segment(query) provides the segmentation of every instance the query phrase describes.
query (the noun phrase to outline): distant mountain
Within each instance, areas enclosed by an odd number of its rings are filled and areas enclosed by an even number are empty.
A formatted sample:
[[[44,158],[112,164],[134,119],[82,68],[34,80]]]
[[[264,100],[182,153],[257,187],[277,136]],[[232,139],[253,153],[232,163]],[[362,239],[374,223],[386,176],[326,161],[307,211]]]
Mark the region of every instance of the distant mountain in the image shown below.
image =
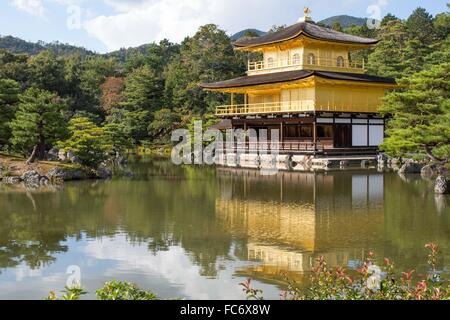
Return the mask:
[[[115,58],[121,62],[125,62],[127,57],[140,53],[145,54],[148,50],[151,45],[149,44],[145,44],[138,47],[124,48],[122,48],[118,50],[110,52],[105,54],[105,56],[113,58]]]
[[[35,55],[43,51],[50,49],[54,50],[59,55],[67,55],[77,53],[81,55],[96,55],[97,53],[84,48],[58,42],[47,43],[42,41],[35,42],[29,42],[13,36],[0,36],[0,49],[5,49],[15,53],[24,53],[30,55]],[[344,28],[354,25],[361,26],[366,23],[366,19],[345,15],[341,15],[328,18],[319,22],[327,26],[331,27],[335,22],[339,22],[343,28]],[[117,58],[120,61],[125,61],[127,57],[136,53],[145,53],[151,44],[145,44],[141,46],[132,48],[122,49],[105,54],[105,56]],[[231,40],[235,41],[245,36],[245,34],[250,32],[262,36],[268,33],[257,29],[246,29],[231,35]]]
[[[367,23],[367,19],[361,18],[345,15],[341,15],[337,16],[334,16],[318,22],[329,27],[332,27],[335,22],[339,22],[343,28],[345,28],[350,27],[354,25],[357,26],[361,26]]]
[[[234,41],[235,41],[245,36],[249,32],[257,34],[258,36],[262,36],[266,34],[266,32],[255,29],[245,29],[231,36],[231,40]]]
[[[19,53],[31,55],[35,55],[41,52],[49,49],[54,50],[56,54],[61,55],[67,55],[77,53],[81,55],[96,55],[93,51],[88,50],[84,48],[78,47],[72,45],[61,43],[57,41],[56,42],[48,43],[41,41],[35,43],[26,41],[12,36],[0,36],[0,49],[5,49],[14,53]]]

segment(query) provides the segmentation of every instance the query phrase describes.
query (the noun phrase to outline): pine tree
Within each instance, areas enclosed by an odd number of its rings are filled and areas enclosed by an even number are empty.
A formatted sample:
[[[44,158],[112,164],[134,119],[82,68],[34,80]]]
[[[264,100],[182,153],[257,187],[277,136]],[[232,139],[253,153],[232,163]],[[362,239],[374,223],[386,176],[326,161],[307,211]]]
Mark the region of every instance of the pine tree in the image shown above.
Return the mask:
[[[83,117],[74,117],[69,122],[69,137],[67,140],[58,142],[58,146],[67,152],[71,151],[79,162],[83,165],[93,168],[97,168],[102,162],[108,158],[108,152],[112,151],[112,147],[109,143],[105,129],[94,124],[90,119]]]
[[[12,143],[15,149],[26,155],[32,153],[27,162],[31,163],[37,160],[42,160],[45,155],[45,151],[51,147],[55,142],[63,137],[66,133],[66,124],[63,113],[66,108],[58,96],[47,91],[35,88],[30,88],[19,96],[20,103],[15,118],[11,123],[12,131]]]
[[[10,123],[14,117],[17,108],[19,89],[18,83],[13,80],[5,79],[0,79],[0,146],[9,144],[9,140],[11,137],[11,132]]]
[[[66,87],[64,76],[64,61],[49,49],[48,51],[44,51],[33,57],[29,61],[29,68],[30,76],[28,86],[39,88],[52,92],[57,92],[61,96],[65,93]]]
[[[407,36],[405,30],[405,24],[400,20],[391,20],[384,25],[379,32],[379,36],[381,40],[374,51],[369,55],[368,70],[369,73],[387,77],[400,78],[403,76],[403,72],[405,68],[404,56],[404,52],[406,45]]]
[[[104,126],[106,141],[109,146],[111,146],[111,150],[114,154],[119,155],[124,153],[127,149],[132,147],[132,140],[127,131],[127,126],[123,123],[109,123]]]
[[[415,9],[406,22],[406,26],[410,39],[415,39],[419,41],[424,45],[430,45],[434,41],[436,36],[434,30],[433,19],[432,15],[427,12],[424,8],[420,8]]]
[[[127,138],[131,140],[132,145],[138,145],[144,140],[148,138],[148,127],[151,120],[151,116],[149,111],[144,110],[140,110],[130,111],[126,109],[122,108],[116,108],[111,111],[110,115],[106,119],[108,124],[113,124],[123,126],[124,133]]]
[[[123,92],[124,101],[120,104],[131,111],[141,110],[152,111],[158,110],[162,107],[163,101],[164,83],[158,75],[148,66],[146,65],[133,71],[125,80],[125,89]]]
[[[381,111],[386,114],[393,115],[388,124],[388,137],[382,147],[389,155],[400,157],[426,157],[431,160],[447,164],[450,160],[450,61],[434,66],[429,70],[422,71],[402,80],[401,84],[406,85],[406,90],[389,94]]]
[[[227,97],[221,94],[204,92],[199,86],[200,83],[204,83],[224,80],[232,78],[245,73],[245,65],[243,60],[234,51],[230,39],[224,31],[219,29],[216,25],[210,24],[201,27],[197,33],[191,38],[187,38],[181,45],[179,57],[174,59],[172,63],[168,66],[166,85],[165,90],[168,107],[173,108],[183,108],[188,111],[194,111],[202,114],[213,109],[213,107],[225,103]]]

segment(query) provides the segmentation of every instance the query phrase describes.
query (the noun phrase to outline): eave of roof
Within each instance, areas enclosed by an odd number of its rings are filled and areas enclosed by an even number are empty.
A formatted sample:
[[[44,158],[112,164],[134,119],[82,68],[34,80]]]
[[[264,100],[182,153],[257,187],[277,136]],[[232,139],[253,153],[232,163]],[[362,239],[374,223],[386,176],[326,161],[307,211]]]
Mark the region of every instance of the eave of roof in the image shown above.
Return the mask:
[[[329,41],[339,43],[363,45],[372,45],[377,44],[379,40],[360,37],[340,32],[334,30],[319,26],[311,22],[301,22],[288,27],[283,30],[265,35],[261,37],[241,39],[232,44],[238,49],[243,48],[257,47],[259,46],[272,44],[286,41],[294,39],[304,34],[307,37],[319,40]]]
[[[343,73],[307,70],[298,70],[294,71],[291,71],[250,76],[246,76],[219,82],[211,83],[206,83],[199,85],[204,89],[211,90],[215,90],[237,88],[252,86],[272,84],[295,81],[305,79],[314,76],[321,78],[333,80],[352,81],[357,82],[377,84],[397,85],[395,79],[368,75],[364,74]]]

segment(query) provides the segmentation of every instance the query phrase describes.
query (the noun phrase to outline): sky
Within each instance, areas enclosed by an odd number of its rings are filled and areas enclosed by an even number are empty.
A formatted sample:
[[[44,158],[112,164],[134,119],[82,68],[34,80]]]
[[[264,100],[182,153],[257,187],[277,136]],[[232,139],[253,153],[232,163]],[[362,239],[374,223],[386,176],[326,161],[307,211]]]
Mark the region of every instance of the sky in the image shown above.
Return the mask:
[[[97,52],[104,53],[123,48],[133,47],[167,38],[173,42],[180,42],[187,36],[193,35],[202,24],[214,23],[231,35],[248,27],[267,31],[272,25],[294,24],[303,14],[303,8],[307,6],[312,10],[312,19],[317,21],[336,15],[346,14],[354,16],[380,19],[389,12],[401,18],[407,18],[414,9],[420,6],[425,8],[433,15],[447,10],[447,0],[0,0],[0,36],[10,35],[34,42],[41,40],[47,42],[58,41],[84,47]]]

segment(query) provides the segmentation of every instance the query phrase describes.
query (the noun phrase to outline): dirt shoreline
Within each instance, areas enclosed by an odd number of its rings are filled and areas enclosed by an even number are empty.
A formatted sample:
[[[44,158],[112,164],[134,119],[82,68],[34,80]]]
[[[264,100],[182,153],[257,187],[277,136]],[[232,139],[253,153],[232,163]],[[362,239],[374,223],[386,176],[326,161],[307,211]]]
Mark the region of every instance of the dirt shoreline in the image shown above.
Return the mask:
[[[52,169],[56,168],[69,169],[83,169],[81,165],[63,163],[55,161],[39,161],[35,163],[28,165],[26,163],[26,159],[22,157],[4,154],[0,152],[0,177],[2,177],[3,172],[7,171],[9,177],[21,177],[25,172],[32,171],[36,171],[43,176],[47,176],[48,172]]]

